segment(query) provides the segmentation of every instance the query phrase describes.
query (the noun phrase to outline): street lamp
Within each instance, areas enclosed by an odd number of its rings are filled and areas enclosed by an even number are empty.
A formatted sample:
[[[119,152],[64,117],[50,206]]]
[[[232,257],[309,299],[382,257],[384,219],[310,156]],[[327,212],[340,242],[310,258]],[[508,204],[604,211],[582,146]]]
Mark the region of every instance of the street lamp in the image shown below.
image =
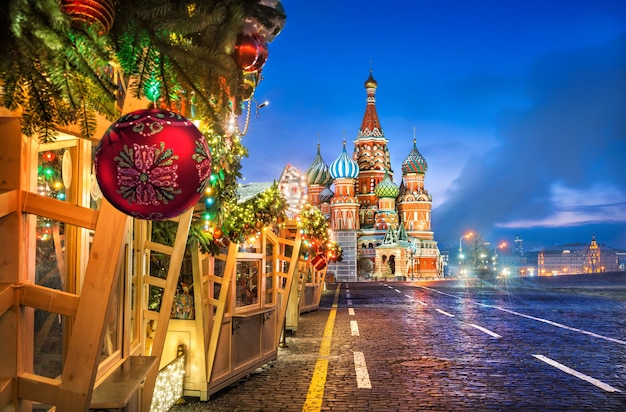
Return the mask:
[[[468,232],[460,237],[459,242],[459,272],[463,273],[462,265],[464,257],[462,248],[462,244],[463,238],[467,238],[468,239],[472,237],[473,236],[473,232]]]
[[[468,239],[472,237],[473,236],[473,232],[468,232],[460,237],[459,244],[459,254],[462,255],[462,242],[463,238],[467,238]]]
[[[494,249],[494,269],[497,270],[498,258],[498,249],[504,250],[508,245],[506,242],[502,241],[498,246],[498,247]]]

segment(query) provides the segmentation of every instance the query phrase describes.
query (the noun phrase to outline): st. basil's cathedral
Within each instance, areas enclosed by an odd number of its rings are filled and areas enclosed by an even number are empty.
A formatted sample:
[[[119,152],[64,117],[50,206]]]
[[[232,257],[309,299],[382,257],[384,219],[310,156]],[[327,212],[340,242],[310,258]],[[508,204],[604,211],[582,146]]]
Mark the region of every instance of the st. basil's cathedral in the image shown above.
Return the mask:
[[[315,160],[305,172],[305,178],[309,202],[319,208],[329,219],[335,238],[343,250],[343,261],[329,264],[328,271],[333,273],[338,281],[356,281],[358,275],[378,279],[436,278],[444,275],[440,253],[431,228],[432,197],[423,185],[428,164],[418,150],[414,138],[412,148],[402,164],[402,181],[399,188],[393,181],[394,174],[387,145],[388,141],[384,134],[377,114],[375,94],[378,85],[371,72],[364,85],[367,95],[365,114],[354,145],[352,156],[348,155],[344,138],[342,153],[329,166],[322,160],[319,143]],[[334,182],[334,193],[330,188]]]

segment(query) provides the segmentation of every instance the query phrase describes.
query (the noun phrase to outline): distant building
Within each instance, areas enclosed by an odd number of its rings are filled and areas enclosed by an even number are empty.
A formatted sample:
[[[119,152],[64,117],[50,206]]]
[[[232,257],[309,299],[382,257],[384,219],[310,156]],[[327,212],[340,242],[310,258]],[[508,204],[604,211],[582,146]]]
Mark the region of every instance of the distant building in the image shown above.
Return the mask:
[[[355,142],[352,156],[347,153],[345,138],[341,155],[328,167],[321,158],[319,144],[316,158],[305,173],[310,203],[319,207],[328,217],[336,239],[343,250],[343,261],[329,265],[329,270],[334,272],[338,280],[356,281],[360,270],[360,275],[378,278],[430,278],[443,276],[443,263],[431,226],[432,197],[424,187],[424,179],[427,168],[426,161],[417,149],[414,136],[412,149],[402,164],[402,183],[400,187],[393,182],[393,173],[386,138],[381,127],[376,109],[375,93],[378,85],[371,73],[365,84],[367,97],[365,113]],[[334,193],[329,187],[334,183]]]
[[[593,234],[591,244],[566,245],[540,251],[538,255],[538,276],[548,276],[566,274],[599,273],[604,272],[610,272],[619,270],[618,257],[617,251],[611,248],[598,245]]]

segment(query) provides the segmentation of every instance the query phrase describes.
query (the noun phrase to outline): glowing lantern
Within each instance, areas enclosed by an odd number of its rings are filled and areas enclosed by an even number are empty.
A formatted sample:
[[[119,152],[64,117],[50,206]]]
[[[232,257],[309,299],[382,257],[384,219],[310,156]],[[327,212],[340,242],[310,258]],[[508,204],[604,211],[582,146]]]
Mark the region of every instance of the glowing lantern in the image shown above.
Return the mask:
[[[152,109],[137,111],[123,116],[110,126],[96,149],[95,172],[103,196],[120,211],[140,219],[161,220],[178,216],[198,202],[209,181],[211,170],[211,156],[205,138],[192,122],[178,114],[165,110]]]

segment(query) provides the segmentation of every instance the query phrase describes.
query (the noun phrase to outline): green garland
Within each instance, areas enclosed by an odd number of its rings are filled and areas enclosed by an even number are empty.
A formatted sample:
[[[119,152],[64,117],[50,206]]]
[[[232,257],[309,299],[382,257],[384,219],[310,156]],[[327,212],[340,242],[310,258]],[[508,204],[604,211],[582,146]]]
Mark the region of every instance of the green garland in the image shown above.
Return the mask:
[[[225,123],[232,115],[241,113],[243,102],[251,92],[244,87],[244,73],[235,64],[232,55],[237,37],[243,30],[244,18],[251,17],[266,27],[281,28],[286,18],[282,8],[262,5],[260,0],[207,0],[202,2],[189,0],[151,0],[115,1],[115,20],[109,34],[98,34],[99,27],[73,26],[71,17],[63,13],[60,0],[9,0],[0,12],[0,105],[22,113],[22,132],[28,136],[37,136],[41,142],[54,141],[60,127],[78,124],[83,138],[94,138],[97,113],[112,121],[119,117],[125,96],[115,77],[122,72],[126,82],[133,84],[132,90],[125,91],[138,98],[147,97],[156,106],[172,109],[194,108],[194,113],[184,113],[201,122],[201,130],[209,145],[213,160],[213,171],[208,196],[213,199],[206,212],[217,222],[226,222],[226,205],[236,204],[237,179],[241,177],[241,159],[248,155],[236,132],[225,130]],[[233,227],[232,233],[244,233]]]
[[[322,254],[326,256],[329,261],[341,261],[343,251],[337,242],[329,238],[329,226],[328,221],[320,209],[315,206],[306,203],[300,212],[298,220],[298,227],[302,232],[304,241],[302,249],[302,253]]]

